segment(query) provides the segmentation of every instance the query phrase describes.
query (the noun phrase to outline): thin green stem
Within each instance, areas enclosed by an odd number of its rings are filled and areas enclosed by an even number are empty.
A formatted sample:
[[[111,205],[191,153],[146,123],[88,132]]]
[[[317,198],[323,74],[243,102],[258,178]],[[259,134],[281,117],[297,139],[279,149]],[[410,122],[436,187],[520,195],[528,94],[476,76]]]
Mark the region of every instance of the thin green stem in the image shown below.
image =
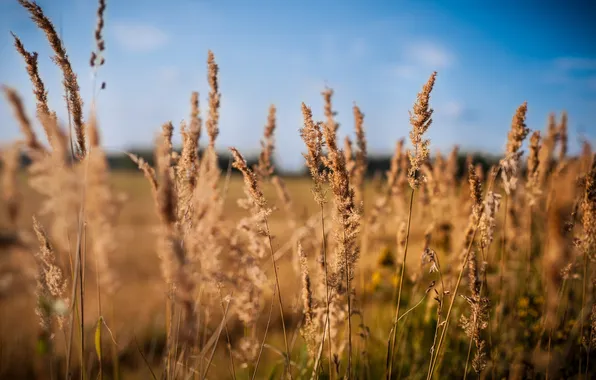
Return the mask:
[[[410,196],[408,218],[404,252],[402,262],[397,301],[395,312],[393,333],[391,343],[388,349],[389,355],[388,353],[389,363],[388,362],[387,380],[391,379],[393,363],[393,357],[396,337],[397,331],[396,327],[399,319],[399,313],[403,286],[406,263],[408,250],[408,244],[411,224],[413,204],[414,194],[414,189],[412,188]]]
[[[433,341],[433,343],[431,351],[431,359],[429,363],[429,367],[428,371],[429,375],[432,368],[433,362],[432,357],[433,359],[434,352],[436,352],[436,347],[435,347],[437,339],[438,333],[441,323],[442,300],[445,297],[441,297],[441,303],[439,303],[437,310],[437,319]]]
[[[434,358],[431,357],[432,364],[431,369],[427,377],[427,380],[432,379],[440,353],[440,351],[445,340],[453,307],[456,299],[463,275],[463,273],[469,259],[469,255],[478,229],[480,218],[478,220],[474,228],[474,232],[469,244],[466,250],[465,258],[459,273],[455,288],[445,320],[445,326],[441,334]]]

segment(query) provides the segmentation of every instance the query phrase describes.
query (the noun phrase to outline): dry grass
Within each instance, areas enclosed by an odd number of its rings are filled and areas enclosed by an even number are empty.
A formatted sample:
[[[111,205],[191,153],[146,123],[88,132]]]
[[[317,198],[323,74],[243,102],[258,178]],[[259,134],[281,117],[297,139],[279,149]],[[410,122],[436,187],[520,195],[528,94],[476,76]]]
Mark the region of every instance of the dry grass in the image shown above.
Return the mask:
[[[325,121],[313,121],[311,109],[302,103],[304,154],[310,178],[286,178],[279,176],[272,159],[275,149],[276,107],[270,106],[258,163],[250,168],[239,150],[231,148],[237,173],[225,173],[217,166],[220,104],[219,71],[214,52],[208,51],[208,108],[202,121],[198,91],[190,94],[190,116],[178,129],[166,120],[155,142],[155,167],[131,155],[141,170],[135,174],[109,170],[92,99],[92,112],[84,123],[78,85],[63,44],[41,8],[32,2],[20,0],[56,52],[55,60],[63,73],[67,104],[75,135],[69,137],[48,105],[46,90],[37,70],[37,54],[28,52],[15,35],[15,48],[23,56],[37,102],[36,119],[43,126],[49,146],[43,145],[16,89],[3,88],[24,138],[2,151],[2,208],[0,229],[0,378],[163,378],[167,379],[242,378],[468,378],[586,378],[595,371],[596,319],[594,260],[596,256],[596,162],[587,141],[579,158],[567,155],[567,114],[558,122],[553,114],[543,135],[526,127],[527,103],[515,110],[503,159],[487,173],[469,158],[464,168],[458,166],[458,146],[445,158],[438,152],[431,158],[431,142],[423,137],[432,122],[432,89],[441,79],[433,72],[412,106],[410,144],[398,140],[390,169],[376,187],[365,177],[367,166],[366,120],[357,105],[353,107],[355,148],[348,138],[340,150],[330,88],[323,91]],[[100,1],[90,64],[96,75],[103,65],[105,1]],[[32,161],[24,173],[19,169],[19,151]],[[173,133],[181,133],[183,144],[179,154],[172,145]],[[522,149],[529,134],[528,153]],[[201,143],[203,124],[207,141]]]

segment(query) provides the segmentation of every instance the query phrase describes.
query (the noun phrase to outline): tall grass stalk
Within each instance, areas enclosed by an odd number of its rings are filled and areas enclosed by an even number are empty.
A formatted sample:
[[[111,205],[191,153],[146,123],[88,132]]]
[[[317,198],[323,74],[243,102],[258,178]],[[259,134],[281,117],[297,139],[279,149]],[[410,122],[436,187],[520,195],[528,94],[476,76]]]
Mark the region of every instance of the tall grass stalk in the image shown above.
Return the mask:
[[[215,351],[217,347],[217,343],[219,340],[220,335],[222,330],[224,326],[227,326],[227,321],[226,323],[229,307],[230,307],[230,303],[229,301],[225,309],[222,317],[222,321],[219,326],[216,333],[216,337],[207,365],[205,372],[202,377],[203,380],[207,377],[208,372],[214,357]],[[224,328],[227,330],[227,327]]]
[[[469,363],[471,355],[473,342],[474,341],[473,334],[472,335],[469,341],[467,354],[464,372],[464,375],[463,380],[466,380],[468,375]],[[477,294],[482,295],[482,291],[485,283],[484,279],[480,286],[479,293]],[[476,328],[477,322],[477,316],[478,315],[474,314],[473,323],[474,328]]]
[[[581,355],[581,351],[583,346],[584,328],[584,318],[582,314],[586,304],[587,287],[589,268],[589,263],[588,252],[584,252],[583,269],[583,282],[582,287],[581,306],[579,318],[580,325],[579,344],[579,374],[582,374],[582,364],[583,356]],[[591,342],[588,341],[587,345],[590,346]]]
[[[504,297],[503,290],[504,292],[504,284],[505,262],[506,257],[507,253],[507,242],[506,233],[508,217],[508,208],[509,196],[506,192],[504,202],[504,218],[502,235],[501,248],[500,266],[499,277],[499,298],[497,310],[498,311],[497,316],[496,322],[497,326],[501,326],[500,319],[502,312],[501,308],[503,307]]]
[[[399,319],[399,314],[404,278],[407,256],[410,231],[412,215],[414,194],[415,190],[412,188],[410,195],[408,217],[404,251],[402,261],[397,300],[392,330],[391,343],[388,348],[388,356],[389,358],[387,372],[387,380],[391,379],[393,364],[393,359],[397,330],[397,326]]]
[[[463,275],[463,273],[469,260],[469,256],[477,233],[480,222],[480,218],[478,218],[474,226],[474,231],[464,255],[464,261],[461,267],[452,297],[445,319],[445,325],[442,331],[437,349],[433,359],[431,354],[431,364],[427,379],[428,380],[432,379],[441,351],[442,346],[445,340],[449,326],[450,318],[453,308],[459,289]],[[492,182],[488,187],[489,192],[492,188]],[[491,179],[494,181],[497,174]]]
[[[328,364],[328,368],[330,379],[333,379],[332,362],[332,346],[331,341],[330,318],[329,312],[330,308],[329,295],[328,270],[327,253],[327,244],[325,231],[324,210],[323,203],[319,202],[320,213],[321,217],[322,242],[323,262],[325,289],[325,311],[326,317],[322,335],[320,348],[318,351],[313,370],[313,378],[318,370],[318,366],[321,358],[325,341],[325,336],[329,335],[328,344],[328,355],[329,359]]]
[[[350,261],[348,257],[346,257],[344,264],[345,264],[346,279],[347,293],[347,302],[348,314],[347,318],[348,322],[348,364],[346,376],[347,376],[348,380],[352,378],[352,314],[351,298],[350,275]],[[346,240],[345,228],[343,231],[344,241]],[[345,255],[347,256],[347,251]]]
[[[559,314],[561,306],[562,297],[566,292],[568,279],[564,279],[560,288],[557,295],[557,307],[555,315],[555,318],[558,319]],[[547,351],[547,355],[546,378],[549,379],[549,372],[551,356],[551,345],[553,332],[553,328],[551,326],[548,330]],[[549,315],[547,313],[543,324],[543,328],[540,335],[539,345],[546,330],[548,322]]]
[[[226,320],[224,319],[224,327],[226,335],[228,352],[229,352],[231,369],[233,379],[236,380],[236,376],[234,360],[230,335]],[[220,301],[221,308],[224,315],[224,317],[227,313],[227,308],[224,307],[224,299],[223,299],[220,286],[218,286],[218,293]]]
[[[430,369],[427,376],[427,380],[431,379],[436,369],[436,365],[440,355],[442,346],[446,337],[447,331],[449,326],[450,318],[463,276],[464,271],[467,265],[472,246],[473,246],[480,222],[482,218],[477,218],[476,223],[474,223],[472,236],[464,254],[464,262],[462,263],[450,304],[445,318],[443,331],[442,330],[438,345],[436,348],[434,355],[431,355],[431,362]],[[495,171],[489,180],[489,183],[487,187],[487,193],[492,191],[495,181],[501,169]]]
[[[488,254],[484,251],[490,249],[490,244],[488,247],[481,249],[482,260],[487,263],[487,266],[483,272],[483,285],[485,289],[485,293],[488,298],[490,293],[489,293],[487,273],[488,269]],[[488,308],[488,323],[487,330],[488,334],[489,350],[489,360],[493,360],[492,355],[493,357],[493,349],[492,330],[490,326],[490,322],[491,308]],[[494,361],[493,361],[491,367],[491,377],[494,378],[495,376],[494,371],[495,365]]]
[[[80,343],[81,377],[84,378],[85,371],[84,348],[84,318],[83,310],[84,294],[82,290],[78,293],[81,297],[77,298],[77,286],[83,287],[82,275],[83,271],[82,243],[84,230],[83,214],[84,212],[83,205],[81,202],[78,218],[78,227],[74,269],[72,278],[71,299],[69,330],[66,360],[66,379],[69,380],[71,375],[71,356],[73,340],[73,333],[75,325],[75,314],[77,323],[80,328],[78,330]]]
[[[103,380],[103,366],[102,353],[101,328],[102,309],[101,304],[101,294],[99,278],[99,271],[96,270],[96,288],[97,296],[98,318],[98,326],[96,327],[98,336],[95,341],[96,348],[98,356],[99,366],[99,376],[100,380]],[[95,267],[98,268],[97,261],[97,255],[95,255]]]
[[[173,295],[172,284],[167,284],[168,289],[166,293],[165,308],[165,321],[166,343],[166,350],[167,350],[165,358],[165,373],[169,376],[171,368],[171,351],[173,346],[172,341],[172,324],[173,308],[174,308],[172,300]]]
[[[120,378],[120,365],[119,360],[118,347],[114,344],[112,344],[111,346],[112,364],[113,368],[113,373],[112,375],[114,380],[119,380]],[[115,320],[114,313],[114,303],[110,301],[109,306],[109,318],[110,322]]]
[[[450,304],[445,319],[445,324],[441,334],[434,358],[431,355],[431,368],[427,377],[427,380],[432,379],[440,353],[441,349],[446,337],[449,324],[450,318],[453,308],[458,292],[461,282],[465,268],[469,259],[469,255],[472,247],[477,230],[478,225],[475,225],[474,232],[471,241],[467,247],[464,261],[460,270]]]
[[[254,367],[253,376],[252,374],[251,380],[255,380],[258,369],[265,344],[266,339],[267,335],[271,322],[273,307],[273,302],[270,303],[270,308],[268,313],[268,317],[262,342],[259,349],[259,353],[256,360]],[[277,285],[274,286],[273,298],[274,298],[276,294],[275,294],[278,290]]]
[[[291,380],[292,378],[292,373],[290,364],[291,358],[291,354],[289,348],[284,317],[282,297],[281,294],[281,289],[279,285],[279,279],[276,261],[275,260],[274,253],[268,220],[266,217],[264,221],[265,224],[268,241],[270,252],[270,256],[272,264],[274,270],[275,280],[276,286],[278,290],[277,295],[283,334],[286,356],[285,360],[286,366],[286,370]]]
[[[526,275],[529,280],[531,277],[531,262],[532,258],[533,240],[533,219],[534,209],[533,205],[530,205],[528,227],[529,240],[528,245],[528,251],[526,259]]]

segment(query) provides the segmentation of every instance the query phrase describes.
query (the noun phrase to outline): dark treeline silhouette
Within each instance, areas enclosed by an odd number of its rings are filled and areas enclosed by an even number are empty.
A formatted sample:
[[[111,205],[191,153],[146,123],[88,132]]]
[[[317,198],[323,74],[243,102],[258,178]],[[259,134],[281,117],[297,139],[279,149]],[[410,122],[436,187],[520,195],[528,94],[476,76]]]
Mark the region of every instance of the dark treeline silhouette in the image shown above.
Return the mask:
[[[460,179],[467,175],[466,163],[469,155],[474,165],[480,164],[486,175],[493,165],[497,165],[502,157],[492,154],[480,152],[469,153],[461,150],[458,155],[458,164],[457,177]],[[383,178],[390,167],[391,155],[376,155],[368,157],[367,177],[372,178],[381,176]],[[120,171],[132,171],[139,170],[137,166],[126,153],[107,152],[108,163],[111,170]],[[275,159],[272,159],[276,174],[287,177],[304,177],[309,176],[308,170],[304,166],[301,170],[285,171],[275,166]],[[131,149],[127,152],[138,156],[154,167],[154,153],[152,149]],[[218,165],[223,172],[227,171],[232,162],[230,152],[221,150],[218,154]],[[245,158],[250,168],[258,162],[258,155],[246,155]],[[21,154],[21,161],[22,167],[26,167],[31,163],[26,154]],[[522,169],[521,175],[525,175],[525,159],[522,158]],[[4,164],[0,159],[0,169]],[[233,169],[232,174],[239,174]],[[431,164],[435,161],[431,156]],[[199,152],[200,157],[203,152]]]
[[[467,174],[466,162],[469,154],[471,156],[473,165],[480,164],[486,174],[491,166],[498,164],[501,157],[480,152],[472,153],[462,152],[460,151],[458,155],[458,167],[457,176],[460,178]],[[391,156],[374,156],[368,158],[367,176],[371,177],[380,172],[383,174],[390,169]],[[433,161],[433,157],[431,157],[431,165]]]
[[[390,168],[391,155],[376,155],[368,157],[368,161],[367,176],[371,178],[380,174],[384,175]],[[109,167],[113,170],[138,170],[137,166],[130,158],[127,154],[112,152],[107,154]],[[477,153],[470,153],[473,163],[481,165],[485,173],[489,170],[491,166],[497,164],[501,157],[479,152]],[[152,149],[130,149],[128,152],[137,156],[154,166],[154,153]],[[231,154],[227,151],[220,151],[218,154],[218,164],[221,170],[226,171],[231,163]],[[308,176],[308,171],[305,166],[302,170],[294,171],[285,171],[275,166],[275,160],[272,161],[278,175],[297,177]],[[458,160],[458,178],[467,174],[466,164],[468,153],[459,151]],[[250,167],[258,162],[258,155],[247,156],[245,158]],[[30,161],[26,155],[22,155],[22,166],[25,167],[29,165]],[[0,161],[0,168],[2,164]]]
[[[367,176],[372,177],[377,173],[385,173],[390,167],[391,155],[383,156],[379,155],[368,158]],[[108,154],[108,160],[110,167],[114,170],[137,170],[136,164],[126,154]],[[473,164],[480,164],[485,172],[489,170],[491,166],[498,163],[500,157],[481,153],[471,153]],[[306,167],[298,171],[285,171],[276,166],[275,160],[273,158],[273,164],[278,175],[299,177],[309,175]],[[142,158],[153,166],[154,162],[153,150],[147,149],[138,149],[129,151],[131,153]],[[222,151],[218,153],[218,164],[221,170],[226,171],[231,161],[231,155],[226,151]],[[458,156],[458,178],[468,172],[465,166],[468,154],[462,151]],[[258,162],[258,155],[248,156],[244,156],[250,167]]]

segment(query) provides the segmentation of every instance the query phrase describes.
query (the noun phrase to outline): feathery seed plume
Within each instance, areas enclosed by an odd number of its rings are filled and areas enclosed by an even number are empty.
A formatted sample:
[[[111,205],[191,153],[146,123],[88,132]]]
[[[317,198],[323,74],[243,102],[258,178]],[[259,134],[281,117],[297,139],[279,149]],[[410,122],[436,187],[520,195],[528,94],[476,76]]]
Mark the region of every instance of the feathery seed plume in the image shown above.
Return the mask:
[[[96,44],[96,51],[91,52],[90,65],[92,67],[102,66],[105,62],[105,58],[103,57],[103,53],[105,49],[105,42],[102,34],[104,26],[104,15],[106,7],[106,0],[99,0],[99,3],[97,13],[97,23],[94,35]]]
[[[219,84],[218,80],[219,68],[215,60],[213,52],[209,50],[208,55],[208,80],[210,88],[209,97],[209,116],[206,122],[206,127],[209,138],[209,144],[212,148],[215,145],[215,141],[219,133],[218,125],[219,121],[219,111],[221,94],[219,92]]]
[[[529,128],[527,128],[525,122],[527,110],[527,102],[523,102],[518,108],[512,120],[511,128],[508,134],[508,140],[506,148],[506,157],[500,161],[501,169],[501,174],[506,193],[509,194],[516,189],[518,177],[519,160],[523,152],[520,150],[524,140],[529,132]]]
[[[86,153],[85,133],[82,112],[83,103],[80,95],[80,91],[76,75],[72,69],[66,50],[52,22],[44,13],[41,7],[33,1],[23,0],[18,0],[21,5],[30,13],[30,17],[39,28],[44,31],[48,41],[55,53],[53,60],[60,68],[63,74],[63,83],[67,96],[67,102],[74,126],[78,149],[80,157],[84,157]]]
[[[25,135],[27,148],[37,151],[43,151],[43,148],[39,142],[31,124],[29,117],[27,115],[21,98],[15,90],[6,86],[1,86],[13,110],[15,117],[19,123],[22,133]]]
[[[261,146],[262,148],[259,157],[258,164],[253,169],[258,176],[264,179],[270,177],[274,170],[272,164],[272,160],[275,143],[274,138],[274,133],[276,126],[276,109],[274,105],[271,105],[269,109],[268,120],[264,130],[263,138],[261,141]]]
[[[353,181],[357,203],[360,203],[364,198],[364,180],[367,168],[367,142],[363,126],[364,120],[364,115],[360,110],[358,106],[354,104],[353,109],[355,124],[356,144],[358,148],[355,157],[355,164],[353,177]]]
[[[412,129],[409,135],[414,150],[409,152],[410,164],[410,168],[408,174],[408,181],[413,190],[419,188],[421,184],[425,180],[424,175],[420,172],[423,164],[428,160],[430,140],[423,140],[424,134],[432,123],[432,116],[433,110],[429,105],[430,97],[435,81],[437,73],[433,72],[427,82],[423,87],[421,92],[418,94],[416,102],[410,115],[410,121]]]

